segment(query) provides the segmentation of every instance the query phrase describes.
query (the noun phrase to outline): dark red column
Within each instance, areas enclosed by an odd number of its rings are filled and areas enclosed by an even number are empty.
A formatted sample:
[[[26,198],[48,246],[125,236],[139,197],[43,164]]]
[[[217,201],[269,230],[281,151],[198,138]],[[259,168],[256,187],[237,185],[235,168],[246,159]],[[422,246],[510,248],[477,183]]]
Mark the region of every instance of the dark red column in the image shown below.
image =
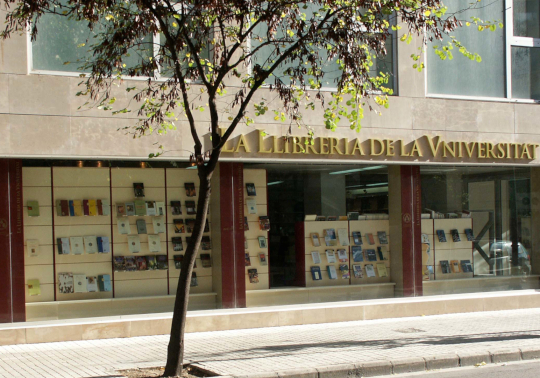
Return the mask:
[[[0,323],[21,322],[26,320],[25,305],[24,249],[23,210],[22,177],[22,161],[18,159],[0,159]]]
[[[403,274],[403,296],[422,296],[423,291],[422,280],[422,259],[421,236],[421,193],[420,170],[420,166],[400,166],[401,184],[401,211]]]
[[[221,227],[221,257],[222,279],[222,307],[227,308],[246,307],[245,269],[244,226],[244,198],[243,163],[220,163],[220,205]]]

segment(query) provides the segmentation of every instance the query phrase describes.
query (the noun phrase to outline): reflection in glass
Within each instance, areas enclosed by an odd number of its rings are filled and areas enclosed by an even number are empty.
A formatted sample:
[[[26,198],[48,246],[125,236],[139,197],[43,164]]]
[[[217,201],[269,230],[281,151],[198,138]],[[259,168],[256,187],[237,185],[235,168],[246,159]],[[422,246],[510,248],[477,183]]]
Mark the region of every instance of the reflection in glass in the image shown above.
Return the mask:
[[[536,0],[513,0],[513,12],[514,36],[528,37],[535,38],[540,38],[540,1]]]
[[[532,99],[539,100],[540,98],[540,48],[512,47],[512,98]]]

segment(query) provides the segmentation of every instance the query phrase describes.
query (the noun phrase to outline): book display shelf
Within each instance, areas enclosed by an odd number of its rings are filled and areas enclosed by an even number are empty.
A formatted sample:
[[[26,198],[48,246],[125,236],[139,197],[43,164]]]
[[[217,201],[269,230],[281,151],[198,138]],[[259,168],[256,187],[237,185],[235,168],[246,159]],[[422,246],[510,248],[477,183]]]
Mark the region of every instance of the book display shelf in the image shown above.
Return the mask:
[[[471,239],[472,229],[472,218],[458,218],[456,219],[426,219],[422,220],[422,227],[423,264],[424,278],[426,281],[433,280],[437,281],[442,280],[454,280],[474,277],[473,242]]]
[[[358,285],[381,284],[391,282],[390,273],[389,228],[389,220],[357,220],[351,221],[344,220],[340,221],[307,221],[299,224],[299,232],[304,236],[298,244],[299,252],[303,258],[297,261],[304,264],[305,287],[343,286]]]
[[[196,206],[198,200],[199,180],[196,170],[176,169],[166,169],[167,191],[167,223],[168,239],[167,237],[169,260],[169,282],[170,294],[176,294],[180,270],[175,267],[174,256],[182,255],[183,256],[187,247],[187,240],[191,235],[188,228],[187,220],[195,219],[196,214],[188,214],[188,210],[186,206],[186,201],[194,202]],[[212,227],[211,222],[211,210],[209,207],[209,212],[207,216],[208,227],[203,234],[203,242],[209,239],[209,245],[201,245],[196,261],[196,266],[193,270],[194,275],[192,279],[192,285],[189,293],[208,293],[212,292],[212,247],[214,241],[211,236]],[[176,233],[174,219],[182,219],[184,222],[184,233]],[[171,201],[181,202],[181,215],[173,215],[173,209],[171,205]],[[183,251],[174,251],[173,238],[181,238]],[[191,196],[187,196],[186,188],[186,184],[190,185],[191,183],[195,184],[195,192],[191,191]],[[202,261],[201,256],[205,257],[206,261]]]
[[[266,217],[268,216],[267,193],[267,174],[265,169],[244,169],[244,212],[245,220],[244,224],[245,228],[246,278],[246,290],[258,290],[269,289],[269,244],[268,235],[269,227],[264,225],[269,221]]]
[[[83,170],[71,167],[52,167],[53,185],[53,195],[55,207],[53,210],[55,251],[54,256],[55,263],[56,301],[84,300],[112,298],[112,291],[77,292],[76,278],[96,277],[104,275],[108,275],[112,278],[111,252],[105,253],[100,253],[86,242],[88,237],[105,237],[111,240],[110,184],[109,169],[87,168]],[[84,203],[81,215],[71,216],[64,211],[61,204],[65,201],[80,201]],[[73,274],[74,292],[68,294],[63,292],[60,278],[61,274]],[[96,210],[95,215],[83,215],[90,212],[90,206],[89,201],[101,200],[109,208],[101,211],[101,216]],[[63,238],[70,243],[70,254],[63,254],[58,241]],[[82,284],[86,289],[86,283],[82,279]],[[79,251],[74,247],[78,244]]]
[[[132,258],[136,260],[139,256],[150,256],[167,255],[167,233],[159,233],[154,230],[152,216],[146,215],[118,215],[118,206],[128,206],[136,201],[148,201],[165,203],[166,199],[165,190],[165,169],[111,168],[111,186],[113,210],[112,215],[113,243],[113,262],[118,257]],[[163,269],[147,270],[115,271],[113,275],[115,298],[120,298],[142,296],[168,295],[168,269]],[[150,235],[158,235],[161,244],[158,252],[150,252],[149,241]],[[134,183],[144,183],[144,197],[136,197],[134,191]],[[129,223],[129,232],[125,234],[120,232],[118,221],[125,221]],[[139,241],[135,248],[129,245],[128,240],[132,243]],[[141,230],[142,222],[147,230]],[[128,209],[128,214],[133,213]]]
[[[69,317],[68,312],[60,314],[59,304],[73,314],[84,312],[94,301],[101,310],[95,312],[95,316],[129,312],[145,306],[138,298],[155,298],[152,308],[169,307],[169,300],[176,291],[179,273],[174,255],[184,255],[190,233],[189,220],[196,217],[197,186],[198,179],[196,170],[155,168],[147,169],[135,168],[23,167],[23,187],[25,251],[26,304],[40,306],[27,314],[30,320],[36,315],[42,318]],[[212,258],[210,228],[210,216],[203,240],[204,246],[199,253],[190,292],[201,296],[197,302],[197,308],[215,308],[215,295],[212,291]],[[111,304],[103,307],[102,300],[129,299],[136,302]],[[183,228],[177,233],[174,219],[182,219]],[[171,200],[180,205],[181,215],[172,210]],[[173,244],[173,238],[182,240],[182,250]],[[191,190],[188,197],[186,183]]]
[[[55,300],[55,294],[53,238],[53,221],[52,216],[53,212],[51,186],[51,169],[47,167],[43,168],[31,167],[27,167],[23,169],[23,203],[24,205],[23,214],[25,246],[25,275],[27,282],[31,279],[39,281],[41,294],[39,295],[29,295],[28,284],[26,291],[26,303]],[[29,216],[27,201],[37,201],[39,204],[39,216]],[[37,246],[37,252],[31,256],[29,249],[29,244],[33,241]]]
[[[387,283],[391,282],[390,259],[390,247],[389,220],[351,220],[349,223],[349,235],[351,246],[351,284],[370,284]],[[358,247],[362,249],[363,262],[355,261],[353,250],[358,253]],[[368,277],[366,269],[366,265],[372,265],[374,270],[375,277]],[[360,233],[362,240],[362,244],[357,246],[355,242],[356,233]],[[362,269],[362,278],[358,273],[354,275],[355,265],[359,265]]]
[[[304,227],[303,237],[304,241],[305,269],[305,277],[306,287],[339,286],[346,286],[350,285],[350,249],[348,243],[338,237],[338,230],[345,230],[345,234],[348,238],[349,232],[348,221],[308,221],[303,223]],[[313,280],[312,267],[318,267],[320,272],[320,279]],[[345,250],[345,254],[348,262],[340,261],[338,254],[338,250]],[[349,270],[345,277],[340,270],[340,265],[347,265]],[[320,262],[316,263],[313,256],[319,257]],[[328,235],[331,231],[327,230],[334,230],[333,235]],[[329,246],[325,241],[325,236],[329,241]],[[317,239],[319,245],[317,247]],[[330,274],[334,277],[333,279]]]

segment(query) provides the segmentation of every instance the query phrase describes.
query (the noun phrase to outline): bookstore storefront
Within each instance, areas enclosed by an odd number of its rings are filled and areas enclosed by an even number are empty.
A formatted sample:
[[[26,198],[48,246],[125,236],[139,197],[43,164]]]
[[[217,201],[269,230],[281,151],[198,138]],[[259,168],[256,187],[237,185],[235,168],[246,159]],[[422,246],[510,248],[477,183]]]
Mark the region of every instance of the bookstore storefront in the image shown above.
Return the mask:
[[[436,150],[429,162],[418,158],[416,163],[398,156],[373,158],[386,143],[339,141],[329,143],[329,158],[335,148],[364,154],[363,158],[349,161],[314,158],[295,161],[286,156],[265,160],[240,137],[231,143],[245,144],[244,151],[226,154],[214,177],[210,210],[191,285],[190,310],[293,304],[540,288],[540,239],[535,232],[540,222],[540,168],[526,165],[536,153],[536,145],[519,145],[530,157],[515,153],[507,164],[457,157],[462,148],[453,143],[455,157],[448,159]],[[10,233],[3,241],[2,257],[11,270],[14,313],[20,314],[16,321],[83,318],[116,315],[171,312],[182,258],[192,227],[198,195],[198,173],[186,163],[158,161],[143,162],[40,160],[2,160],[3,181],[10,187],[5,191],[2,217]],[[408,146],[410,154],[416,149],[426,159],[430,147],[420,144]],[[313,149],[323,148],[324,141],[317,140]],[[292,141],[289,146],[291,153],[296,147]]]

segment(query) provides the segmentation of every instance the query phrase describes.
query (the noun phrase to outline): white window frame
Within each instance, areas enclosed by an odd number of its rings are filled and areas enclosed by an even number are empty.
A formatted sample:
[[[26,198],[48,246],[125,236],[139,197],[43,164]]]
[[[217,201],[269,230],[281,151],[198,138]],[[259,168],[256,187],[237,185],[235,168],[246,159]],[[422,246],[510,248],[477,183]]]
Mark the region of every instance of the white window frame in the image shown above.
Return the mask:
[[[506,94],[508,98],[512,98],[512,47],[517,47],[540,48],[540,38],[525,37],[519,36],[514,36],[514,23],[513,4],[514,0],[505,0],[505,16],[506,38],[506,81],[507,89]],[[534,102],[540,102],[540,100],[527,100]]]
[[[429,93],[428,88],[428,78],[427,71],[429,67],[424,70],[425,90],[426,98],[454,99],[477,101],[524,103],[540,103],[540,100],[515,98],[512,97],[512,47],[521,47],[540,48],[540,38],[514,36],[513,9],[513,0],[504,0],[504,15],[505,59],[505,81],[506,89],[504,98],[496,97],[466,96],[468,95],[454,95]],[[427,53],[428,49],[426,47],[424,54],[424,61],[427,61]]]

